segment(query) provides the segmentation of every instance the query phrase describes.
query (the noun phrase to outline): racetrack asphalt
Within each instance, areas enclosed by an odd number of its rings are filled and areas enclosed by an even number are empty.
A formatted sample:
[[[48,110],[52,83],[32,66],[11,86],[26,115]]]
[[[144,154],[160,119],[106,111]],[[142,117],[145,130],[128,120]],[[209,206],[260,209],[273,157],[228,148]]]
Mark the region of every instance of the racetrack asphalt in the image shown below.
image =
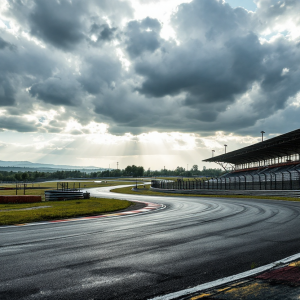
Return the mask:
[[[143,200],[166,205],[165,209],[142,214],[138,214],[106,219],[61,223],[53,223],[22,227],[0,227],[0,299],[148,299],[184,289],[249,270],[253,266],[265,265],[300,252],[299,245],[300,203],[270,200],[190,197],[156,197],[110,193],[108,187],[90,189],[91,195],[131,200]]]

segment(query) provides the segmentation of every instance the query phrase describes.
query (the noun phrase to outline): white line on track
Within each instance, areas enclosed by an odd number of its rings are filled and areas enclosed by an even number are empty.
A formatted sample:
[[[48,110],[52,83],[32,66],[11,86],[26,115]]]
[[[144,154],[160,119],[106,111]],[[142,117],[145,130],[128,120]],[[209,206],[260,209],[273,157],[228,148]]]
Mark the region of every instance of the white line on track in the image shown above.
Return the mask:
[[[161,296],[156,297],[149,300],[170,300],[174,299],[191,294],[204,291],[213,288],[223,285],[249,277],[261,273],[278,266],[287,264],[296,260],[300,258],[300,253],[294,255],[277,261],[264,266],[259,267],[239,274],[227,277],[203,284],[190,288],[176,292]]]

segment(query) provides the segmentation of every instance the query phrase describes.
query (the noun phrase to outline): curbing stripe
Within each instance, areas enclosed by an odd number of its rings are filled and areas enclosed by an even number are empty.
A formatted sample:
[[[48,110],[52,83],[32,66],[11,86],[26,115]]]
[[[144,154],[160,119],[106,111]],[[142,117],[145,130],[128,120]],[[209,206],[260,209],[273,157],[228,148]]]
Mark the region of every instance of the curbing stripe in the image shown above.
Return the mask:
[[[293,255],[283,259],[255,269],[240,273],[239,274],[227,277],[203,284],[190,288],[176,292],[165,295],[149,299],[151,300],[170,300],[185,296],[213,288],[239,280],[261,273],[278,266],[287,264],[296,260],[300,258],[300,253]]]

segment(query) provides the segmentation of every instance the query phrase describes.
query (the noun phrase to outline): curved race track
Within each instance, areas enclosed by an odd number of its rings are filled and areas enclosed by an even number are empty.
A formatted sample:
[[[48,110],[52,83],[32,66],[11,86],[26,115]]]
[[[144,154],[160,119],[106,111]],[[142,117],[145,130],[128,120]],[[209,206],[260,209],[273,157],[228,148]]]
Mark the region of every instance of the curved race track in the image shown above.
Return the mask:
[[[125,195],[108,193],[109,188],[90,190],[94,195],[124,199],[143,200],[166,204],[166,209],[154,212],[114,218],[19,227],[0,227],[0,299],[145,299],[183,289],[231,275],[250,269],[252,263],[263,265],[300,252],[300,203],[279,201],[188,197],[144,197],[136,195]]]

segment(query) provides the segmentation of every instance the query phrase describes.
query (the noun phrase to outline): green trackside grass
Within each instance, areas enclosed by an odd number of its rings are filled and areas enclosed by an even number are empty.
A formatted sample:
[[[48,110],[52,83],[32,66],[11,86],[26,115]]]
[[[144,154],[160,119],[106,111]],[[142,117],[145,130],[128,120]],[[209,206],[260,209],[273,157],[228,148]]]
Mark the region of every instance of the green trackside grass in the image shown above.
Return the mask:
[[[181,179],[182,181],[182,177],[178,176],[180,177],[154,177],[150,179],[153,180],[169,180],[178,181],[176,180]],[[183,181],[187,181],[191,180],[192,181],[196,179],[196,180],[200,180],[202,181],[212,178],[210,177],[205,178],[201,177],[184,177],[183,176]]]
[[[57,187],[57,182],[40,182],[38,183],[28,183],[27,186],[25,193],[27,195],[37,195],[42,196],[42,201],[46,200],[45,199],[44,192],[49,189],[56,189]],[[80,182],[80,187],[83,191],[88,188],[102,187],[119,185],[124,184],[128,184],[128,182],[120,181],[119,181],[98,180],[102,182],[94,182],[79,181],[75,183],[75,185],[74,186],[74,182],[68,182],[68,187],[70,188],[74,188],[72,187],[78,188],[79,186],[79,182]],[[11,185],[6,184],[5,187],[11,187],[14,189],[12,190],[0,190],[0,195],[16,195],[15,184],[9,184]],[[17,192],[18,195],[24,195],[24,190],[22,184],[19,186],[21,187]],[[30,189],[30,187],[41,187],[41,189]]]
[[[80,187],[81,189],[88,188],[101,187],[118,185],[122,184],[126,184],[126,181],[121,180],[123,179],[117,180],[97,179],[98,180],[90,181],[79,181],[81,180],[75,181],[77,182],[71,181],[71,182],[67,180],[63,181],[64,183],[68,183],[68,188],[74,188],[72,187],[78,188],[80,182]],[[53,189],[57,189],[57,182],[40,182],[38,183],[28,184],[28,187],[45,187]],[[10,186],[15,187],[14,183]],[[99,182],[94,182],[97,181]]]
[[[0,204],[0,225],[5,225],[20,224],[41,221],[49,220],[70,218],[82,216],[91,216],[125,209],[132,205],[132,202],[122,200],[99,198],[93,198],[87,199],[61,201],[53,201],[36,203],[26,204]]]
[[[119,188],[111,190],[111,191],[116,193],[131,194],[147,195],[154,196],[163,196],[168,197],[172,196],[197,197],[203,197],[222,198],[235,198],[256,199],[261,199],[274,200],[295,201],[300,201],[300,199],[299,198],[289,197],[279,197],[265,196],[233,195],[205,195],[191,194],[169,193],[157,192],[153,191],[150,189],[150,185],[145,185],[145,188],[138,186],[139,191],[132,191],[133,186],[131,187]]]

